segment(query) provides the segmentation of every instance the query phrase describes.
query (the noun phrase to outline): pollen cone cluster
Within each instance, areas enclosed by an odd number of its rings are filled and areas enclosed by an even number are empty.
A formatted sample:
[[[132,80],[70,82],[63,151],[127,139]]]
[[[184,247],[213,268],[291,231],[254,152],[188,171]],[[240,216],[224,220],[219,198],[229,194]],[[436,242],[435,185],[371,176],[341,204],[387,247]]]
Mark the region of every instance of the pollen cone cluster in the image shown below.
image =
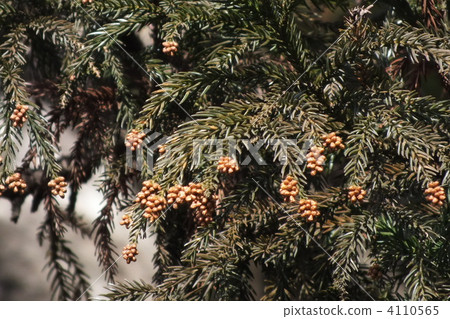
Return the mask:
[[[190,208],[194,209],[201,205],[201,201],[203,197],[204,190],[201,184],[197,183],[189,183],[188,186],[176,185],[170,188],[169,188],[167,197],[168,199],[168,204],[173,204],[173,206],[176,210],[181,204],[190,203]]]
[[[172,204],[173,209],[178,209],[180,205],[187,203],[192,211],[193,209],[194,221],[200,226],[204,226],[213,221],[215,210],[215,202],[217,198],[215,195],[209,198],[205,196],[205,191],[200,183],[189,183],[188,186],[176,185],[169,188],[167,198],[168,205]]]
[[[128,229],[132,223],[132,220],[130,216],[131,215],[125,214],[122,216],[122,220],[120,221],[120,225],[124,226]]]
[[[140,203],[141,207],[145,209],[143,216],[148,219],[149,219],[151,223],[160,217],[161,213],[166,209],[167,205],[166,200],[164,197],[157,194],[161,189],[160,184],[150,181],[144,181],[141,191],[137,194],[137,198],[135,200],[136,203]]]
[[[219,167],[217,167],[220,172],[225,173],[231,174],[237,171],[239,171],[239,167],[237,161],[230,157],[222,157],[219,159],[218,166]]]
[[[27,115],[26,114],[29,108],[25,105],[17,105],[13,113],[10,117],[10,119],[13,123],[13,126],[16,127],[22,127],[24,123],[25,123],[27,119]]]
[[[348,189],[348,197],[352,203],[358,202],[362,202],[363,201],[365,196],[367,193],[366,191],[361,188],[363,187],[357,186],[350,186]]]
[[[315,217],[320,216],[320,212],[318,210],[318,205],[316,201],[308,199],[301,199],[299,202],[299,206],[298,211],[301,216],[302,217],[307,219],[307,221],[314,221]]]
[[[282,183],[279,190],[284,199],[284,201],[291,202],[295,202],[295,197],[298,195],[299,191],[297,184],[299,183],[291,176],[288,176]]]
[[[310,151],[307,155],[307,168],[311,170],[310,175],[315,176],[319,171],[319,173],[323,171],[324,170],[323,165],[326,159],[327,158],[323,155],[324,149],[324,148],[316,146],[312,146]]]
[[[26,182],[25,182],[20,173],[14,173],[14,174],[8,177],[5,182],[8,186],[9,189],[13,190],[14,193],[17,193],[24,194],[25,190],[27,186]]]
[[[434,205],[441,206],[443,206],[446,198],[445,192],[443,187],[441,186],[440,186],[439,182],[435,181],[428,184],[428,188],[425,190],[426,198],[429,201]]]
[[[345,149],[345,146],[342,141],[342,138],[338,136],[335,132],[333,132],[322,136],[323,143],[323,147],[328,149],[333,152],[338,150],[341,149]]]
[[[67,182],[65,182],[65,178],[63,176],[59,176],[49,182],[48,185],[51,189],[51,193],[55,196],[59,196],[58,195],[62,198],[64,198],[67,191]]]
[[[139,253],[137,249],[137,245],[134,243],[132,244],[126,245],[123,250],[122,253],[123,258],[126,260],[126,261],[128,265],[131,261],[135,262],[136,261],[136,257]]]
[[[199,226],[205,226],[212,222],[213,220],[216,207],[215,203],[217,199],[217,195],[214,195],[210,198],[202,197],[201,203],[194,211],[194,220],[197,224]]]
[[[188,186],[176,185],[169,188],[167,196],[167,203],[173,207],[174,209],[178,209],[180,204],[186,203],[186,197],[189,193],[190,192],[190,188]]]
[[[193,209],[199,207],[201,202],[204,197],[204,190],[201,184],[199,183],[191,183],[193,182],[189,183],[186,189],[187,191],[186,202],[190,203],[190,208]]]
[[[145,211],[143,215],[145,218],[149,219],[151,223],[158,219],[166,208],[167,207],[166,203],[166,199],[162,196],[153,194],[147,197],[146,207]]]
[[[125,145],[131,149],[133,151],[134,151],[139,148],[143,141],[146,135],[144,132],[139,131],[135,129],[132,129],[131,132],[128,133],[126,137],[126,141]]]
[[[171,41],[167,41],[162,43],[163,47],[163,53],[167,54],[173,57],[178,50],[178,43]]]

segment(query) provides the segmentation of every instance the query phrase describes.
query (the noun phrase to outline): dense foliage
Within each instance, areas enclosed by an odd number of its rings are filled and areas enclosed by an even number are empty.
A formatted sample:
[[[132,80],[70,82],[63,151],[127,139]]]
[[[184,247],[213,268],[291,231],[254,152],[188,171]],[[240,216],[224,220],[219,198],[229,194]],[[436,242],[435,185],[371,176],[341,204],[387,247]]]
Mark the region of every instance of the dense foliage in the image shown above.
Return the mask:
[[[33,211],[42,204],[48,214],[39,229],[39,240],[48,246],[48,271],[56,299],[89,298],[89,279],[63,236],[68,226],[93,239],[99,263],[108,281],[113,283],[119,265],[127,267],[111,239],[115,214],[125,215],[123,224],[131,227],[127,253],[136,251],[133,245],[152,235],[158,250],[153,258],[157,271],[154,277],[116,284],[105,297],[114,300],[248,300],[256,298],[253,288],[254,268],[261,269],[265,279],[263,300],[444,300],[450,295],[450,210],[447,199],[450,180],[450,49],[446,0],[380,0],[372,3],[320,0],[152,0],[8,0],[0,2],[0,124],[1,182],[6,184],[4,194],[14,205],[12,220],[17,222],[25,196],[33,196]],[[79,189],[99,170],[103,171],[100,190],[104,195],[104,206],[91,226],[82,222],[75,209]],[[174,185],[189,186],[180,190],[188,192],[201,184],[200,200],[212,222],[204,222],[200,213],[183,202],[176,209],[170,201],[154,214],[146,212],[147,203],[165,202]],[[195,141],[216,139],[237,143],[237,168],[225,158],[225,172],[217,170],[217,149],[207,144],[198,157]],[[68,183],[70,204],[60,208],[54,184],[48,182],[62,175]],[[150,180],[160,185],[159,195],[134,202],[142,182]],[[72,129],[77,135],[69,156],[60,156],[61,134]],[[155,150],[155,141],[139,142],[140,132],[149,137],[156,132],[166,137],[163,153]],[[284,201],[279,189],[286,177],[291,175],[289,190],[294,191],[292,200]],[[265,163],[243,160],[254,155],[249,145],[257,147]],[[130,154],[152,160],[137,167],[130,164]],[[30,144],[25,158],[15,158],[22,142]],[[345,148],[335,146],[329,134],[336,133]],[[298,161],[306,144],[309,161]],[[24,194],[14,188],[13,180],[26,187]],[[295,140],[284,155],[284,140]]]

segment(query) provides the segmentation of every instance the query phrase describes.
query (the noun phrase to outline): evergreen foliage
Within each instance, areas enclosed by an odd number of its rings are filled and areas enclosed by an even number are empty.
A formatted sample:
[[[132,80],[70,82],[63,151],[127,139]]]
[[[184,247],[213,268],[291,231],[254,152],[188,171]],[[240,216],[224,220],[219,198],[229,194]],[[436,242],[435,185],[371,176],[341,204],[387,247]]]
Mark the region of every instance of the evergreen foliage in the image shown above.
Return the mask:
[[[105,296],[112,300],[255,300],[252,266],[260,267],[265,277],[263,300],[448,300],[450,293],[450,193],[450,49],[446,0],[381,0],[357,8],[352,1],[316,0],[96,0],[90,1],[36,0],[8,0],[0,2],[0,128],[1,182],[16,171],[21,173],[29,186],[23,196],[8,190],[4,194],[14,205],[12,220],[17,222],[25,196],[31,195],[35,211],[42,202],[47,214],[39,230],[39,241],[49,247],[47,267],[55,298],[69,300],[89,297],[89,280],[64,237],[67,226],[93,239],[98,260],[107,280],[113,284],[119,265],[126,267],[117,250],[111,238],[116,213],[131,215],[130,243],[138,243],[151,235],[157,248],[154,260],[157,271],[154,277],[114,284]],[[187,205],[175,209],[171,204],[155,222],[150,223],[139,203],[133,203],[142,181],[151,180],[161,184],[163,196],[176,184],[202,183],[206,196],[218,195],[213,223],[198,227]],[[194,141],[210,139],[236,140],[240,161],[251,155],[243,140],[259,146],[265,165],[252,161],[231,175],[218,172],[216,161],[196,157]],[[168,136],[165,153],[154,154],[154,167],[145,163],[140,171],[129,166],[124,136],[133,129]],[[325,151],[324,170],[313,177],[295,147],[289,148],[286,160],[280,164],[282,149],[279,140],[294,139],[300,149],[309,141],[321,147],[323,135],[336,131],[347,148],[337,152]],[[91,226],[84,224],[75,208],[79,189],[99,170],[103,172],[99,191],[104,195],[104,206]],[[70,203],[67,208],[60,207],[47,186],[49,180],[63,175],[70,186]],[[280,183],[289,175],[298,181],[299,194],[295,203],[285,202],[279,192]],[[444,187],[447,198],[442,205],[433,205],[424,192],[433,180]],[[300,199],[316,200],[320,214],[312,223],[298,213]],[[59,156],[62,133],[72,129],[78,134],[69,156]],[[13,127],[10,117],[17,105],[30,106],[24,127]],[[359,185],[368,193],[362,201],[349,200],[348,186]],[[173,41],[179,45],[174,55],[163,53],[164,43]],[[30,143],[24,159],[15,158],[21,143]],[[146,158],[155,150],[144,141],[139,150]],[[204,152],[215,153],[214,147],[205,147]]]

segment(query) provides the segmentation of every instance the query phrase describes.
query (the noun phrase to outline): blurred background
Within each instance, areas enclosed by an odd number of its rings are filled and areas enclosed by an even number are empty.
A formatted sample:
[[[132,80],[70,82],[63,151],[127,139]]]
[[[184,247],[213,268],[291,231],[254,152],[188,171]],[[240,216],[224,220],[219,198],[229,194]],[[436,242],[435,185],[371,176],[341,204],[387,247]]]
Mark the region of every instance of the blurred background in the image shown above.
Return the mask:
[[[11,203],[7,200],[0,197],[0,242],[2,246],[0,250],[0,300],[51,300],[50,284],[47,280],[47,269],[43,269],[46,264],[47,241],[42,248],[37,241],[37,230],[45,218],[45,213],[41,207],[36,213],[30,213],[32,197],[28,196],[23,204],[20,217],[16,224],[11,221]],[[66,238],[70,243],[70,247],[76,253],[90,278],[92,286],[92,294],[94,298],[105,292],[107,284],[97,263],[94,246],[92,240],[80,236],[67,227],[68,231]],[[127,279],[132,280],[142,279],[150,283],[154,272],[152,257],[154,250],[152,238],[147,238],[139,243],[139,255],[138,262],[127,265],[122,257],[118,255],[119,272],[115,280],[121,282]],[[102,195],[97,190],[97,184],[101,171],[98,175],[93,177],[89,183],[84,185],[77,200],[76,211],[90,225],[101,209]],[[119,224],[122,215],[119,211],[115,217],[115,227],[113,238],[117,247],[116,251],[120,253],[123,246],[127,245],[128,230]],[[74,132],[66,132],[62,139],[63,150],[60,155],[65,155],[69,152],[74,140]],[[68,204],[68,199],[58,201],[63,208]],[[22,158],[25,154],[27,148],[23,147],[18,158]],[[26,140],[23,145],[27,146]]]

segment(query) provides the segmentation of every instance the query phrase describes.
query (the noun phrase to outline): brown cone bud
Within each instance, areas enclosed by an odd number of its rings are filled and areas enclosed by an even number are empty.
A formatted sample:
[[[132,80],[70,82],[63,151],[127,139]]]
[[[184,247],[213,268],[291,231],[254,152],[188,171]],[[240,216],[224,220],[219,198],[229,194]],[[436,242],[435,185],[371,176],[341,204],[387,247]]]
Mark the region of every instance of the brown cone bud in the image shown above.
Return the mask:
[[[49,182],[48,185],[51,189],[51,193],[55,196],[59,195],[62,198],[64,198],[67,191],[67,182],[65,182],[65,178],[63,176],[59,176]]]
[[[439,206],[443,206],[446,199],[445,191],[443,187],[441,186],[440,186],[439,182],[435,181],[428,184],[428,188],[424,191],[424,195],[429,195],[425,198],[433,205]]]
[[[123,250],[122,253],[123,258],[126,260],[126,261],[128,265],[131,261],[135,262],[136,261],[136,257],[139,253],[137,249],[137,245],[135,244],[128,244],[130,245],[126,245]]]
[[[134,151],[138,148],[140,148],[140,146],[142,143],[146,135],[144,132],[139,131],[135,129],[132,129],[127,135],[125,144],[128,148],[129,146],[131,150]]]
[[[218,170],[223,173],[231,174],[237,171],[239,171],[239,167],[237,161],[233,159],[230,157],[222,157],[219,159],[218,166]]]
[[[319,173],[323,171],[323,165],[326,160],[326,158],[323,154],[324,150],[324,148],[315,146],[312,146],[310,152],[306,155],[307,167],[307,168],[311,170],[310,175],[315,176],[319,171]]]
[[[317,210],[318,204],[316,201],[308,199],[302,199],[299,201],[299,205],[298,212],[301,216],[302,217],[307,219],[307,221],[312,222],[316,217],[320,216],[320,212]]]

